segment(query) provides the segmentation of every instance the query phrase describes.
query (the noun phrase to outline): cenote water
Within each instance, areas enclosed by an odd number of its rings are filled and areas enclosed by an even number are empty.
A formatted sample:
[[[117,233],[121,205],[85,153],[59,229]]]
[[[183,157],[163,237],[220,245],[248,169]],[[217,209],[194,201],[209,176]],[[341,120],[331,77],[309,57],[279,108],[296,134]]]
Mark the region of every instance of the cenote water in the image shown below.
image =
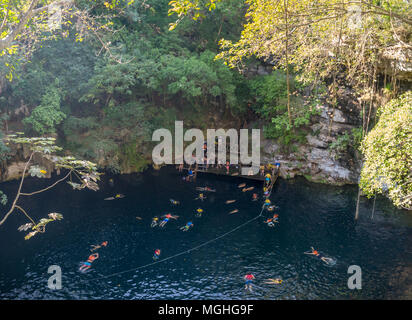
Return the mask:
[[[261,202],[251,202],[251,192],[243,193],[236,185],[245,182],[260,192],[262,183],[239,178],[200,174],[194,183],[182,181],[182,174],[171,168],[164,168],[159,171],[149,170],[141,174],[114,176],[104,175],[98,191],[74,191],[65,183],[39,195],[24,199],[21,204],[37,220],[52,212],[62,213],[65,219],[49,224],[45,233],[37,235],[28,241],[23,240],[25,233],[16,231],[19,226],[27,221],[16,211],[0,229],[0,299],[388,299],[406,298],[408,273],[411,268],[411,233],[412,217],[405,212],[397,210],[385,199],[378,198],[372,219],[372,201],[361,199],[359,221],[354,221],[357,192],[356,186],[335,187],[311,183],[302,178],[290,180],[278,180],[270,198],[278,207],[280,225],[270,228],[259,218],[230,234],[189,253],[142,269],[130,270],[151,263],[154,249],[162,249],[162,258],[166,258],[220,236],[259,214]],[[99,249],[100,255],[89,272],[84,274],[78,271],[79,263],[90,255],[90,246],[106,240],[109,246]],[[359,265],[362,270],[362,290],[349,290],[347,285],[349,265]],[[53,264],[62,268],[62,290],[52,290],[47,287],[48,269]],[[178,221],[171,220],[164,229],[150,227],[151,217],[169,212],[179,215]],[[302,254],[312,246],[338,262],[330,267],[316,258]],[[24,184],[24,191],[33,191],[50,184],[50,180],[29,179]],[[195,186],[212,186],[218,192],[208,193],[206,201],[193,200],[198,196]],[[243,276],[250,272],[255,275],[254,292],[245,292]],[[1,189],[11,197],[17,188],[18,181],[1,184]],[[280,277],[284,280],[281,285],[266,285],[264,279]],[[195,226],[187,233],[178,229],[191,219]],[[102,200],[118,193],[125,194],[125,198],[112,201]],[[205,211],[201,218],[194,217],[195,209],[201,206]],[[171,207],[169,197],[181,201],[180,206]],[[228,199],[237,199],[235,204],[224,204]],[[239,213],[231,215],[227,214],[236,207]],[[110,177],[114,179],[113,187],[107,182]]]

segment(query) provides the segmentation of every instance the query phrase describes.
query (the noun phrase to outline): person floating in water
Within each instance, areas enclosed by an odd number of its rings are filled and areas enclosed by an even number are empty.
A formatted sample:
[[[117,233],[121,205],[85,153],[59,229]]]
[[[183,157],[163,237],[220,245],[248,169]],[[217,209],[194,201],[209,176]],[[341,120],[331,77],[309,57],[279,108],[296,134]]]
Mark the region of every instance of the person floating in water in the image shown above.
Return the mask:
[[[229,204],[236,202],[236,200],[228,200],[224,203]]]
[[[274,223],[273,218],[269,218],[265,220],[264,223],[266,223],[269,227],[273,227],[275,226]]]
[[[158,260],[160,257],[161,251],[160,249],[156,249],[154,253],[153,258],[154,260]]]
[[[242,192],[245,192],[250,191],[254,189],[254,187],[248,187],[250,188],[246,188],[242,189]]]
[[[89,250],[93,252],[94,251],[102,247],[102,246],[105,247],[106,247],[108,243],[109,242],[105,241],[103,242],[99,245],[91,245],[92,248]]]
[[[113,197],[109,197],[104,199],[105,200],[111,200],[120,199],[125,197],[125,195],[121,194],[117,194]]]
[[[246,185],[246,183],[241,183],[243,184],[239,184],[238,187],[239,188],[244,188]]]
[[[253,193],[252,197],[252,201],[257,201],[258,199],[258,194],[257,193]]]
[[[263,283],[268,284],[280,284],[284,281],[282,279],[278,278],[272,279],[270,278],[268,279]]]
[[[99,254],[97,253],[93,253],[93,254],[89,256],[87,261],[85,263],[84,261],[82,265],[79,269],[79,271],[84,272],[91,268],[91,264],[97,259],[99,258]]]
[[[216,192],[216,190],[206,186],[204,187],[196,187],[196,190],[200,191],[215,192]]]
[[[203,212],[203,209],[202,208],[199,208],[196,210],[197,214],[196,212],[196,217],[201,217]]]
[[[195,225],[190,221],[186,223],[186,225],[181,227],[180,230],[184,231],[185,232],[187,231]]]
[[[274,211],[275,207],[275,205],[271,205],[267,207],[267,210],[271,212]]]
[[[156,216],[152,218],[151,228],[152,226],[152,228],[158,225],[159,221],[159,218]]]
[[[160,222],[159,227],[164,227],[166,224],[170,219],[175,219],[175,221],[178,217],[179,216],[174,216],[170,214],[165,214],[167,215],[163,215],[162,218],[164,217],[164,219]]]
[[[329,258],[322,255],[316,250],[312,247],[311,248],[311,252],[304,252],[304,254],[313,255],[317,257],[321,260],[327,264],[329,264],[334,261],[333,260],[332,258]]]
[[[271,176],[270,174],[266,174],[265,177],[265,185],[269,186],[271,182]]]
[[[252,274],[247,274],[244,276],[245,282],[245,289],[250,291],[251,293],[252,291],[252,285],[253,281],[255,278],[256,277]]]
[[[206,198],[203,193],[200,193],[198,197],[194,199],[196,200],[201,199],[199,200],[204,201],[205,198],[206,200]]]
[[[230,212],[229,213],[229,214],[233,214],[238,212],[240,210],[237,209],[235,209]]]
[[[179,201],[172,199],[170,199],[170,203],[173,205],[178,205],[181,203]]]

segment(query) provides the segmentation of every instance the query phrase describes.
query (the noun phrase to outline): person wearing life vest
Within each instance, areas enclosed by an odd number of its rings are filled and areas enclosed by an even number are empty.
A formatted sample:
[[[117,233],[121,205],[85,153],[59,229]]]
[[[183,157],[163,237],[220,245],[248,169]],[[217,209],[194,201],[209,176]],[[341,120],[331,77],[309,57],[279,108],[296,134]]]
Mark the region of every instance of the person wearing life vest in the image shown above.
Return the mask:
[[[251,291],[252,291],[252,285],[253,281],[255,278],[256,277],[252,274],[247,274],[244,276],[245,282],[245,289]]]
[[[186,225],[180,228],[181,230],[186,232],[187,231],[195,225],[190,221],[186,223]]]
[[[270,227],[274,227],[275,226],[273,222],[273,219],[271,218],[269,218],[265,221],[263,222],[265,223]]]
[[[311,248],[311,252],[304,252],[305,254],[312,255],[316,256],[318,258],[324,262],[328,264],[334,260],[331,258],[326,257],[322,255],[321,254],[321,253],[316,250],[312,247]]]
[[[79,269],[79,271],[84,272],[90,268],[91,268],[91,264],[97,259],[99,258],[99,254],[97,253],[95,253],[89,256],[87,261],[85,263],[84,261],[82,265]]]
[[[201,217],[203,212],[203,209],[202,208],[199,208],[196,210],[197,214],[196,212],[196,217]]]
[[[270,175],[269,173],[265,175],[265,183],[268,187],[270,185],[271,181],[271,173]]]
[[[152,228],[158,225],[159,218],[156,216],[152,218],[151,228],[152,226]]]
[[[159,223],[159,227],[164,227],[166,224],[170,219],[175,219],[175,221],[178,217],[179,216],[174,216],[169,213],[167,214],[162,216],[162,218],[165,218]]]
[[[154,253],[153,258],[154,260],[158,260],[160,256],[161,252],[161,251],[160,249],[156,249]]]

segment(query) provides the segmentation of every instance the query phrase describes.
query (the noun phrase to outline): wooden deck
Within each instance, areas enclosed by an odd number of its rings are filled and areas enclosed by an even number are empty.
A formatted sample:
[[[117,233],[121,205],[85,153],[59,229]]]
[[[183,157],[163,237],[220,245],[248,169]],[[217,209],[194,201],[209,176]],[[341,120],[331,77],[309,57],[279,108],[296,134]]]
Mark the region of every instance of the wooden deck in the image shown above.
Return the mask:
[[[206,169],[205,165],[199,165],[195,167],[184,167],[183,170],[188,171],[190,168],[194,173],[196,177],[197,172],[226,176],[230,176],[253,180],[258,181],[264,181],[266,173],[270,173],[272,178],[271,184],[274,185],[279,177],[279,168],[275,167],[272,171],[266,169],[264,175],[259,174],[255,175],[243,175],[239,172],[241,172],[241,167],[237,168],[229,168],[229,174],[226,173],[226,169],[223,167],[219,168],[210,166]]]

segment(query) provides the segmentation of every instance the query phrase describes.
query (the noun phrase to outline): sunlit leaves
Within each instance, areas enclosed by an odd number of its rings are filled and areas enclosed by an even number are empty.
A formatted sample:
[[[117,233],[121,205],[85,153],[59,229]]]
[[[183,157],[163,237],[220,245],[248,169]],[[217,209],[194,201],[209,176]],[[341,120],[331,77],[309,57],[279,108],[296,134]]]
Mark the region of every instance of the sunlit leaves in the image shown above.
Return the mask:
[[[18,231],[26,231],[30,229],[34,231],[29,233],[25,236],[25,240],[27,240],[31,238],[38,233],[44,233],[46,225],[51,222],[63,219],[63,215],[59,213],[54,212],[48,214],[48,220],[47,218],[43,218],[35,225],[32,224],[34,223],[27,223],[23,225],[21,225],[18,229]]]
[[[393,202],[396,206],[412,210],[412,91],[409,91],[397,99],[394,99],[380,109],[380,117],[378,123],[368,134],[364,140],[361,147],[364,157],[364,163],[361,174],[360,185],[364,193],[370,197],[376,194],[386,194]]]
[[[30,167],[28,173],[33,177],[43,178],[47,172],[45,169],[40,167],[36,165]]]
[[[4,194],[0,189],[0,204],[4,206],[7,204],[8,199],[6,194]]]

